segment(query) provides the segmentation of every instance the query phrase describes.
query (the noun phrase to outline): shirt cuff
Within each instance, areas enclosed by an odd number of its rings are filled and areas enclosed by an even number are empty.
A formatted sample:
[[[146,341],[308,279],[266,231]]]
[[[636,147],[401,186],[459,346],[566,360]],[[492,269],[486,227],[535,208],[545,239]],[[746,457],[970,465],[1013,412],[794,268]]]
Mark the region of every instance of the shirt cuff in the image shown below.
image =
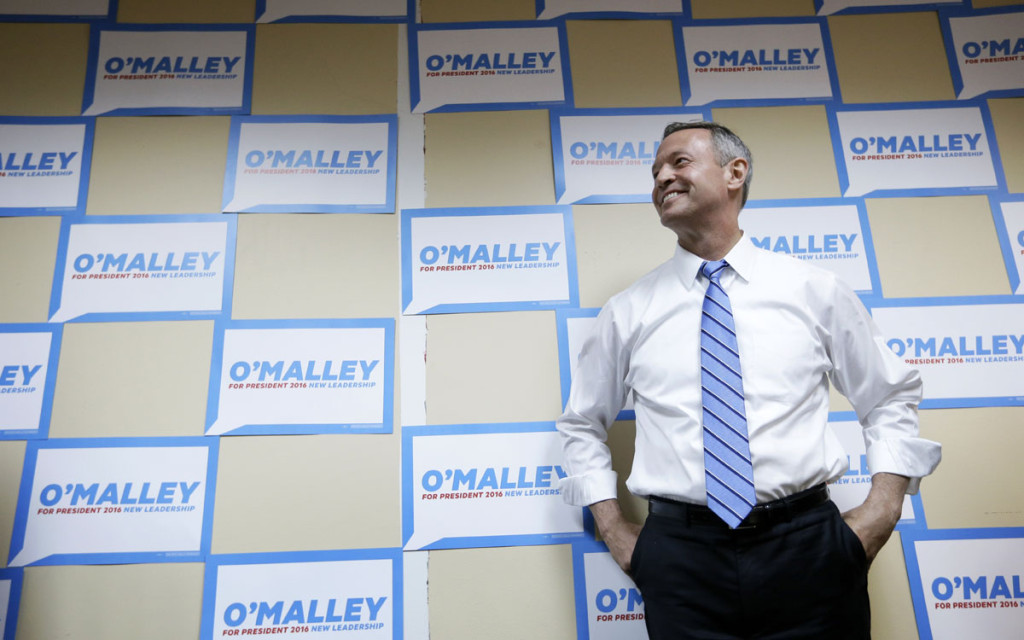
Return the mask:
[[[564,500],[571,505],[580,506],[587,506],[605,500],[617,498],[617,473],[611,469],[594,471],[582,476],[570,476],[563,478],[559,481],[559,488]]]
[[[874,442],[866,452],[868,465],[872,474],[882,472],[890,473],[910,478],[907,494],[913,495],[918,492],[921,478],[930,474],[937,466],[941,459],[941,444],[921,438],[910,439],[887,439]]]

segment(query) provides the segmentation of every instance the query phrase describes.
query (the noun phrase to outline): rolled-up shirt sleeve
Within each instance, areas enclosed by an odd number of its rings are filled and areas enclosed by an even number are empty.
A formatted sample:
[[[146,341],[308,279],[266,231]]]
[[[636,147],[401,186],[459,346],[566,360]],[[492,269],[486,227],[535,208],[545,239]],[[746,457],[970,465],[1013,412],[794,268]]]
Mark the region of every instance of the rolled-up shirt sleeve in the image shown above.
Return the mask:
[[[617,497],[617,474],[612,469],[610,451],[606,443],[608,431],[625,402],[626,390],[624,381],[628,360],[612,309],[607,305],[598,315],[589,338],[585,341],[577,362],[570,393],[564,412],[555,425],[562,437],[563,460],[566,477],[561,479],[559,486],[563,498],[570,504],[582,506]]]

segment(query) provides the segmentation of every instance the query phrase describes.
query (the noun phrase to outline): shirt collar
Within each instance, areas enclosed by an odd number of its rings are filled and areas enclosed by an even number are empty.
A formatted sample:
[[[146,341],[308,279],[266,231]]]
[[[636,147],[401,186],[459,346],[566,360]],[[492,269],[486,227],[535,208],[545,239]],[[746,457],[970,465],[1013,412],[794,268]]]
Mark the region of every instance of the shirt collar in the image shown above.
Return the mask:
[[[750,281],[754,274],[757,255],[756,248],[745,234],[729,252],[724,259],[730,265],[737,275],[745,281]],[[684,285],[689,289],[698,278],[699,270],[705,260],[676,244],[675,252],[673,259],[677,266],[677,270]]]

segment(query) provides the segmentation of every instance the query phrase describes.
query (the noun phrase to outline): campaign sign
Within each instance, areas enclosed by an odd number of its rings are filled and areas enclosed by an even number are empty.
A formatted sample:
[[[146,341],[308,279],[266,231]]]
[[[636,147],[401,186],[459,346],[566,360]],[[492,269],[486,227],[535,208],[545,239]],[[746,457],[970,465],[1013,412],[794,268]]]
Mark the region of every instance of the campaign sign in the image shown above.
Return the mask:
[[[740,224],[746,234],[756,246],[773,252],[784,253],[833,272],[855,291],[870,294],[882,291],[874,258],[867,215],[863,201],[794,200],[785,202],[748,202],[741,215]]]
[[[99,438],[91,439],[66,439],[28,442],[10,552],[9,566],[80,564],[106,564],[201,561],[209,549],[212,520],[218,441],[210,438]]]
[[[338,639],[357,638],[395,640],[402,638],[402,558],[400,549],[369,549],[363,550],[211,555],[206,561],[200,640],[238,636],[272,635],[285,639]]]
[[[846,0],[814,0],[815,8],[818,15],[829,15],[837,13],[879,13],[885,11],[918,11],[965,4],[963,0]]]
[[[393,115],[371,116],[232,116],[222,210],[234,212],[330,212],[393,213],[394,209],[397,148],[397,117]]]
[[[401,212],[403,313],[408,315],[543,309],[578,305],[577,273],[571,208],[567,206],[408,209]]]
[[[884,300],[868,301],[871,313],[891,349],[908,364],[918,369],[923,379],[925,397],[921,408],[950,408],[988,406],[1024,406],[1024,377],[1020,373],[1024,360],[1024,305],[1011,295],[974,298],[951,298]]]
[[[1018,6],[1011,10],[1005,8],[993,11],[967,11],[942,13],[942,25],[957,97],[961,99],[979,96],[1016,95],[1024,94],[1024,35],[1024,14]]]
[[[958,195],[996,189],[1001,183],[995,168],[999,164],[986,104],[979,103],[972,105],[881,105],[831,108],[829,114],[841,190],[844,196]]]
[[[0,569],[0,640],[15,640],[15,638],[23,578],[23,569]]]
[[[90,216],[75,220],[64,219],[61,230],[50,310],[50,322],[77,320],[108,321],[150,319],[185,319],[229,312],[233,277],[236,224],[236,216],[169,216]]]
[[[914,606],[920,640],[961,640],[965,638],[983,638],[987,640],[1015,640],[1020,638],[1024,622],[1024,528],[1010,528],[929,530],[919,529],[904,531],[901,537]]]
[[[582,308],[580,309],[556,309],[557,334],[559,357],[560,384],[562,397],[563,408],[568,400],[580,353],[584,343],[591,333],[600,308]],[[635,420],[635,413],[631,394],[627,396],[625,404],[617,416],[617,420]]]
[[[250,110],[255,27],[251,25],[130,25],[107,26],[93,25],[83,103],[83,115],[168,115],[245,114]]]
[[[833,412],[829,414],[829,427],[845,449],[849,462],[849,469],[844,475],[829,484],[829,493],[832,500],[843,513],[863,504],[871,487],[871,472],[868,467],[863,429],[858,421],[855,412]],[[920,493],[912,495],[904,495],[902,514],[897,526],[901,530],[908,527],[925,527],[925,522]]]
[[[375,0],[371,2],[364,0],[256,0],[256,22],[262,23],[273,22],[385,22],[404,21],[410,16],[415,16],[415,6],[412,0]]]
[[[699,25],[676,21],[676,43],[684,105],[691,106],[714,103],[718,106],[729,104],[743,105],[830,101],[840,95],[831,53],[832,49],[826,23],[814,17],[803,20],[779,19],[700,21]]]
[[[0,440],[46,438],[48,434],[62,333],[62,325],[38,324],[0,324]]]
[[[27,20],[38,21],[49,20],[58,21],[100,19],[113,19],[116,15],[116,0],[0,0],[0,20],[8,21]]]
[[[1000,242],[1004,257],[1012,291],[1016,294],[1024,294],[1024,199],[1016,199],[999,201],[991,200],[992,209],[996,227],[1000,235]]]
[[[85,211],[94,129],[94,119],[81,117],[45,118],[0,117],[0,215],[20,215],[60,213],[81,214]]]
[[[395,320],[388,318],[363,320],[217,321],[211,371],[206,434],[297,434],[346,432],[387,433],[392,432]]]
[[[569,15],[579,18],[641,18],[645,19],[683,14],[685,9],[683,0],[536,0],[538,19],[546,19]]]
[[[405,550],[507,546],[564,543],[583,536],[583,509],[565,503],[557,486],[558,480],[566,475],[561,466],[562,455],[560,437],[552,423],[518,423],[411,427],[403,427],[403,537]]]
[[[691,122],[710,119],[710,112],[695,110],[663,109],[624,110],[620,109],[558,110],[554,108],[551,112],[552,149],[555,175],[556,199],[559,204],[596,203],[650,202],[653,183],[651,170],[663,130],[671,122]]]
[[[543,22],[496,23],[414,24],[409,26],[410,90],[414,113],[481,110],[528,109],[571,104],[572,96],[567,54],[568,48],[564,22],[547,23]]]
[[[578,640],[648,640],[643,599],[635,584],[619,567],[603,543],[588,539],[573,543],[574,583]]]

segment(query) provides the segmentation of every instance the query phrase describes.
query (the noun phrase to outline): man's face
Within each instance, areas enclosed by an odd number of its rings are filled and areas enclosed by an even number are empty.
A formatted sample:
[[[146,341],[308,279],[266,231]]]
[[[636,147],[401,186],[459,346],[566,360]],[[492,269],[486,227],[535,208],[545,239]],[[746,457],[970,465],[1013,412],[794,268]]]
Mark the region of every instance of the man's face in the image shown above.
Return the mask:
[[[728,184],[731,162],[721,167],[716,160],[710,132],[703,129],[688,129],[672,133],[661,141],[652,169],[654,181],[652,200],[664,226],[673,228],[690,223],[696,217],[713,210],[728,201]]]

